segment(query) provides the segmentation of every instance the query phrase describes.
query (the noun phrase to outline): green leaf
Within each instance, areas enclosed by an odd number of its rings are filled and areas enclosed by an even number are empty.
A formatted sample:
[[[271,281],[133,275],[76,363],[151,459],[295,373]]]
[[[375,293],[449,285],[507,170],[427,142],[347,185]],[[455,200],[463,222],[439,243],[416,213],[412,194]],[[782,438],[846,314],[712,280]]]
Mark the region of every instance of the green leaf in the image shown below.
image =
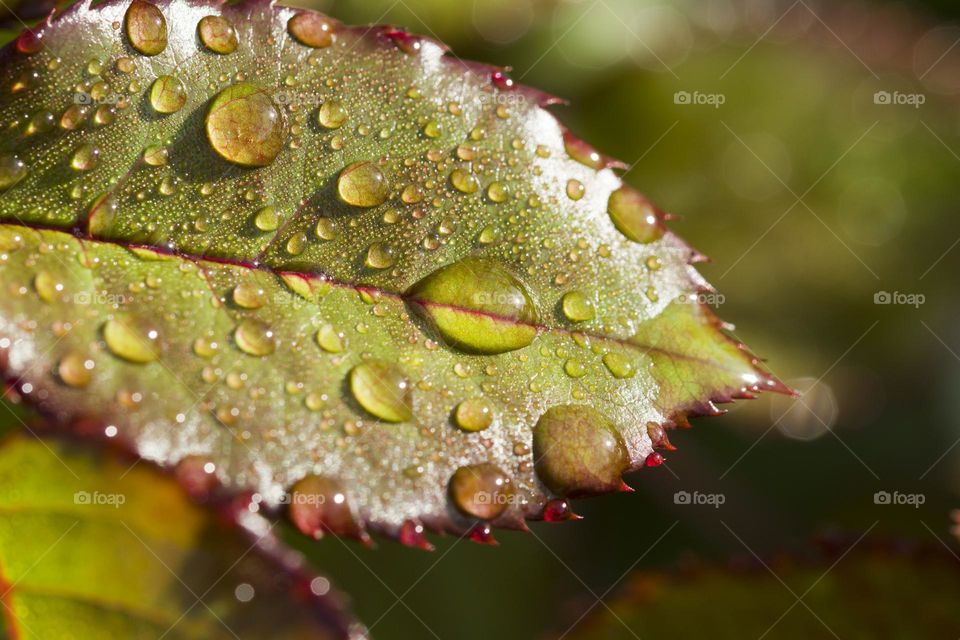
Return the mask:
[[[919,549],[866,539],[846,554],[850,544],[802,559],[782,559],[767,566],[734,567],[696,566],[671,574],[636,572],[627,578],[618,595],[607,599],[608,607],[594,606],[590,614],[569,628],[561,628],[571,640],[625,640],[639,637],[652,640],[700,636],[705,628],[710,630],[710,637],[719,640],[766,637],[780,639],[841,638],[855,640],[878,638],[927,638],[952,637],[960,623],[956,600],[960,587],[960,575],[953,552],[940,547]]]
[[[710,289],[690,264],[700,256],[664,227],[666,216],[616,175],[617,164],[569,134],[546,108],[556,99],[515,85],[499,70],[456,60],[435,42],[386,28],[349,28],[325,17],[254,1],[226,6],[136,1],[74,7],[4,53],[0,69],[0,120],[7,132],[0,145],[2,275],[8,290],[0,302],[0,326],[8,371],[24,395],[62,423],[80,423],[85,433],[111,433],[143,457],[167,466],[198,458],[211,463],[227,491],[257,491],[266,506],[279,506],[292,486],[292,519],[311,536],[327,530],[363,536],[366,527],[422,545],[421,526],[464,533],[480,521],[521,529],[526,518],[564,517],[564,497],[619,489],[621,473],[660,463],[665,429],[684,424],[689,415],[717,413],[715,403],[782,386],[729,337],[702,298]]]
[[[291,558],[277,553],[267,520],[250,513],[245,518],[251,532],[249,536],[191,503],[179,485],[150,466],[91,452],[76,445],[12,436],[0,446],[0,589],[3,614],[0,624],[11,638],[260,638],[342,638],[362,636],[359,626],[352,630],[326,579],[306,574]]]

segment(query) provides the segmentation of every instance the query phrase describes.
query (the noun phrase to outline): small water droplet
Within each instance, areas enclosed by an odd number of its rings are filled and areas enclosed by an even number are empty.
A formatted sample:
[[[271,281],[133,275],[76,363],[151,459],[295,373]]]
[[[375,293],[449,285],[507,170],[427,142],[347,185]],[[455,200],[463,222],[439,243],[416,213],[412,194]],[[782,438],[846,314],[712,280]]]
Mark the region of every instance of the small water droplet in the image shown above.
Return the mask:
[[[585,186],[578,180],[572,179],[568,181],[566,189],[567,196],[572,200],[576,201],[582,199],[585,194]]]
[[[167,27],[165,18],[158,7],[144,0],[133,0],[125,15],[125,29],[131,45],[137,51],[148,56],[153,56],[162,52],[167,47]]]
[[[413,416],[410,384],[403,372],[393,364],[377,361],[359,364],[351,370],[349,378],[351,392],[356,401],[370,414],[387,422],[399,423],[411,420]]]
[[[336,228],[332,220],[328,218],[320,218],[317,222],[315,229],[317,237],[322,240],[329,241],[335,239],[337,234],[336,232]]]
[[[576,322],[588,321],[594,319],[595,315],[595,308],[592,300],[579,291],[571,291],[564,295],[562,299],[562,307],[564,315],[570,320]]]
[[[166,147],[159,145],[149,145],[144,151],[143,156],[144,160],[148,165],[156,167],[166,165],[168,161],[168,157],[169,153]]]
[[[211,15],[201,19],[198,24],[198,34],[203,45],[211,51],[223,55],[229,54],[236,50],[238,43],[237,33],[231,23],[224,17]]]
[[[275,351],[276,343],[274,334],[270,326],[263,322],[247,318],[239,322],[234,332],[234,339],[238,347],[244,352],[250,355],[261,357],[269,355]]]
[[[186,88],[179,78],[169,75],[161,75],[153,82],[150,92],[150,101],[153,108],[158,112],[164,114],[170,114],[175,113],[183,107],[187,99]]]
[[[116,356],[133,363],[142,364],[154,361],[159,357],[157,342],[158,331],[142,326],[141,322],[128,315],[121,315],[108,320],[103,327],[103,336],[109,350]]]
[[[479,189],[480,185],[476,177],[466,169],[458,168],[452,171],[450,175],[451,184],[459,191],[463,193],[470,194],[476,193]]]
[[[205,119],[207,137],[214,150],[225,160],[242,166],[261,167],[271,164],[285,144],[286,134],[279,109],[265,89],[249,82],[240,82],[224,89],[212,101]]]
[[[316,338],[319,345],[323,350],[329,353],[340,353],[344,350],[346,341],[344,334],[340,332],[332,325],[327,324],[318,330]]]
[[[470,432],[476,432],[484,430],[489,427],[492,423],[494,415],[492,406],[485,398],[468,398],[457,405],[454,415],[456,424],[460,429]]]
[[[303,45],[313,48],[324,48],[330,46],[334,39],[335,25],[330,19],[316,12],[301,12],[292,17],[288,22],[288,29],[292,36]]]
[[[0,192],[8,190],[15,185],[27,175],[27,168],[25,163],[17,156],[11,153],[0,153]]]
[[[547,410],[539,419],[533,431],[533,453],[536,471],[540,479],[552,491],[562,496],[601,493],[615,490],[621,486],[621,475],[629,466],[629,457],[622,439],[613,424],[592,407],[579,405],[561,405]]]
[[[449,484],[449,494],[455,505],[464,515],[485,520],[492,520],[502,514],[511,503],[513,496],[513,485],[511,479],[498,467],[491,463],[479,463],[458,468],[451,478]]]
[[[60,127],[66,130],[75,130],[85,121],[89,113],[89,108],[75,104],[67,108],[62,115],[60,121]]]
[[[47,271],[39,271],[34,278],[33,284],[36,291],[41,300],[48,303],[54,303],[60,296],[64,288],[62,284],[52,274]]]
[[[603,356],[602,360],[604,364],[614,377],[622,379],[633,377],[636,372],[633,362],[626,356],[618,352],[609,352]]]
[[[250,309],[257,309],[263,307],[267,301],[267,297],[265,291],[255,283],[250,281],[246,281],[239,284],[233,289],[232,298],[235,304],[241,308]]]
[[[500,182],[493,182],[488,186],[487,193],[488,198],[493,202],[498,203],[502,203],[506,201],[509,196],[509,193],[506,187]]]
[[[389,197],[390,189],[386,177],[379,167],[374,162],[359,162],[350,165],[343,170],[338,179],[338,192],[341,199],[352,206],[368,208],[380,205]]]
[[[271,206],[267,206],[260,209],[256,214],[254,218],[254,225],[261,231],[267,232],[274,231],[279,227],[279,219],[275,207]]]
[[[608,205],[608,212],[613,223],[624,236],[633,241],[644,244],[654,242],[664,235],[665,229],[660,221],[656,210],[649,201],[640,193],[628,186],[625,186],[611,194]]]
[[[85,355],[77,351],[71,351],[60,360],[57,370],[58,375],[61,381],[69,386],[78,388],[85,387],[92,381],[95,365],[94,361]]]
[[[323,127],[329,129],[337,129],[343,126],[350,117],[346,109],[340,101],[332,99],[324,102],[320,107],[317,113],[317,121]]]
[[[86,143],[79,146],[76,150],[71,160],[71,167],[78,171],[89,171],[95,168],[99,162],[100,150],[92,144]]]
[[[354,516],[341,483],[331,478],[312,475],[299,480],[292,488],[288,515],[296,527],[304,534],[313,538],[320,538],[325,531],[338,535],[360,538],[364,535]]]

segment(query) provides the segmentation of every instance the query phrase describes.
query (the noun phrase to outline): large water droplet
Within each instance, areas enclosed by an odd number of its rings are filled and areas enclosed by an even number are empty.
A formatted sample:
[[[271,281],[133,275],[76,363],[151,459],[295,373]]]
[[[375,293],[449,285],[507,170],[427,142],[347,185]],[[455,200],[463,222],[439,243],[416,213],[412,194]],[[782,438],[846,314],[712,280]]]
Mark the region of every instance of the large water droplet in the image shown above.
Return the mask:
[[[410,384],[403,372],[398,367],[386,362],[373,361],[359,364],[351,370],[349,378],[351,391],[357,402],[369,413],[383,420],[396,423],[412,420],[412,405]]]
[[[338,192],[341,199],[352,206],[367,208],[377,206],[385,202],[389,195],[390,188],[385,175],[375,163],[366,161],[351,164],[342,171],[338,179]]]
[[[451,171],[450,178],[451,183],[457,190],[467,194],[471,194],[475,193],[479,190],[480,186],[479,182],[475,176],[467,170],[462,168],[458,168]]]
[[[222,55],[230,54],[237,48],[238,40],[236,31],[228,20],[220,16],[206,16],[198,22],[198,34],[203,45],[209,50]]]
[[[536,336],[538,317],[534,302],[523,283],[499,263],[483,258],[467,258],[440,269],[414,285],[409,293],[410,301],[429,318],[446,341],[457,348],[473,353],[496,354],[521,348],[531,343]]]
[[[625,186],[610,195],[608,206],[610,218],[619,231],[632,241],[646,244],[656,241],[664,235],[665,230],[653,205],[641,194],[629,186]]]
[[[342,127],[349,117],[347,110],[339,100],[328,100],[323,103],[318,111],[317,118],[319,124],[328,129],[336,129]]]
[[[17,156],[11,153],[2,153],[0,156],[0,192],[8,190],[16,184],[27,175],[27,168],[25,163]]]
[[[365,260],[365,264],[368,268],[381,270],[388,268],[394,265],[396,260],[394,250],[390,245],[380,242],[372,243],[368,248]]]
[[[493,419],[493,409],[490,403],[484,398],[470,398],[461,402],[457,407],[454,414],[456,425],[464,431],[473,432],[481,431],[491,426]]]
[[[296,527],[304,534],[314,538],[320,538],[324,532],[351,537],[363,537],[362,531],[353,514],[341,483],[333,479],[319,476],[307,476],[296,483],[292,489],[288,515]]]
[[[595,316],[595,309],[592,301],[580,291],[571,291],[564,295],[562,301],[562,307],[564,315],[571,321],[578,322],[592,320]]]
[[[267,301],[267,297],[265,292],[260,286],[253,282],[246,281],[239,284],[233,289],[232,296],[234,303],[241,308],[250,309],[257,309],[263,307]]]
[[[179,78],[169,75],[161,75],[152,84],[150,92],[150,101],[153,108],[158,112],[164,114],[171,114],[180,110],[185,104],[187,99],[187,95],[185,87]]]
[[[81,171],[89,171],[93,169],[97,166],[100,155],[100,150],[92,144],[86,143],[79,146],[76,150],[71,160],[71,167],[76,170]]]
[[[343,351],[345,347],[345,338],[342,332],[340,332],[332,325],[327,324],[322,327],[318,330],[316,338],[319,345],[323,350],[329,353],[339,353]]]
[[[140,364],[151,362],[159,358],[159,349],[156,343],[158,336],[157,331],[141,326],[140,322],[130,316],[124,315],[107,320],[103,328],[103,336],[108,348],[113,354],[130,362]]]
[[[537,475],[550,490],[560,495],[597,494],[620,488],[622,473],[629,467],[629,457],[622,439],[613,424],[593,408],[579,405],[563,405],[548,409],[539,419],[533,431],[533,453]]]
[[[614,377],[622,379],[633,377],[636,372],[633,362],[628,356],[618,352],[609,352],[603,356],[602,360],[604,364]]]
[[[276,341],[272,329],[264,322],[248,318],[240,321],[235,329],[234,338],[237,345],[242,351],[250,355],[262,357],[273,353],[276,347]]]
[[[95,365],[94,361],[82,353],[75,351],[71,351],[60,360],[57,370],[57,374],[62,382],[73,387],[85,387],[91,382]]]
[[[276,157],[284,146],[286,135],[280,111],[265,89],[249,82],[241,82],[224,89],[212,101],[205,119],[207,137],[214,150],[225,160],[242,166],[259,167],[269,165]]]
[[[288,23],[288,29],[295,39],[306,46],[313,48],[324,48],[333,43],[335,28],[333,21],[319,13],[311,12],[301,12],[292,17]]]
[[[162,52],[167,47],[167,27],[165,18],[159,9],[154,5],[144,0],[133,0],[125,15],[125,28],[132,47],[139,52],[148,56],[153,56]]]
[[[280,220],[276,210],[274,206],[267,206],[260,209],[256,214],[254,218],[254,225],[261,231],[267,232],[274,231],[278,228]]]
[[[496,465],[489,463],[482,463],[459,467],[449,481],[450,496],[457,508],[465,515],[485,520],[495,519],[507,509],[513,497],[513,486],[510,478]]]

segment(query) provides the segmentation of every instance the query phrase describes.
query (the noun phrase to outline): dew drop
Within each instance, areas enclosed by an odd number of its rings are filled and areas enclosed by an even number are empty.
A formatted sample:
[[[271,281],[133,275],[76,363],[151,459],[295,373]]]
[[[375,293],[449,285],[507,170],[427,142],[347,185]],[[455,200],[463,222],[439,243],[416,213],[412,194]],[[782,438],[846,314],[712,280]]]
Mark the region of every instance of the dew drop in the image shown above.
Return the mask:
[[[247,354],[259,357],[267,356],[274,352],[276,347],[276,341],[272,329],[264,322],[248,318],[240,321],[234,332],[234,339],[238,347]]]
[[[71,351],[60,360],[57,371],[59,377],[62,382],[72,387],[80,388],[85,387],[92,381],[93,371],[95,365],[94,361],[78,351]]]
[[[577,201],[583,198],[585,194],[585,186],[578,180],[572,179],[568,181],[566,189],[567,196],[572,200]]]
[[[480,187],[479,182],[475,176],[467,170],[462,168],[457,168],[452,171],[450,175],[451,184],[459,191],[463,193],[470,194],[476,193]]]
[[[274,231],[279,227],[279,219],[275,207],[271,206],[267,206],[260,209],[256,214],[254,218],[254,225],[261,231],[267,232]]]
[[[375,242],[368,247],[365,259],[365,264],[368,268],[380,270],[389,268],[395,264],[395,253],[391,245],[380,242]]]
[[[587,368],[579,360],[569,359],[564,364],[564,370],[566,374],[573,378],[580,378],[587,374]]]
[[[130,316],[125,315],[115,317],[107,321],[103,328],[103,336],[107,346],[113,354],[132,363],[143,364],[157,360],[159,356],[156,340],[159,334],[154,330],[145,328],[135,319]]]
[[[144,162],[149,165],[155,167],[167,165],[169,152],[166,148],[160,145],[150,145],[145,149],[143,154]]]
[[[292,17],[288,22],[288,29],[292,36],[303,45],[313,48],[324,48],[329,46],[333,43],[335,27],[333,22],[327,17],[315,12],[301,12]]]
[[[161,75],[153,82],[150,92],[150,101],[152,106],[159,114],[170,114],[175,113],[183,107],[187,99],[186,88],[180,79],[170,75]]]
[[[538,316],[533,300],[524,284],[499,263],[483,258],[471,257],[449,265],[429,275],[412,287],[408,296],[412,304],[428,318],[448,343],[462,350],[473,353],[496,354],[521,348],[531,343],[536,336]]]
[[[595,310],[593,302],[581,292],[577,291],[571,291],[564,295],[562,299],[562,307],[564,315],[570,320],[576,322],[586,321],[594,319],[595,315]]]
[[[229,54],[236,50],[238,43],[236,30],[228,20],[220,16],[210,16],[201,19],[198,24],[198,34],[203,45],[210,51],[223,55]]]
[[[328,218],[320,218],[317,222],[315,229],[317,237],[323,240],[329,241],[335,239],[337,234],[336,232],[336,228],[332,220]]]
[[[43,48],[42,35],[40,32],[25,28],[18,37],[16,43],[16,48],[20,53],[30,55],[38,52]]]
[[[345,337],[343,333],[338,331],[334,326],[328,324],[319,329],[316,337],[318,345],[325,351],[329,353],[341,353],[345,347]]]
[[[550,490],[562,496],[602,493],[620,488],[621,475],[629,466],[629,457],[622,439],[612,423],[593,408],[580,405],[561,405],[547,410],[539,419],[533,431],[533,453],[536,471],[539,477]]]
[[[390,189],[385,175],[375,163],[365,161],[351,164],[342,171],[338,179],[338,192],[341,199],[352,206],[367,208],[377,206],[385,202],[389,195]]]
[[[507,188],[501,182],[493,182],[488,186],[487,195],[490,200],[495,203],[502,203],[506,201],[509,195]]]
[[[313,538],[319,538],[326,532],[349,537],[362,537],[363,533],[354,516],[341,483],[331,478],[312,475],[299,480],[292,488],[288,516],[297,528],[304,534]]]
[[[247,281],[239,284],[232,290],[232,298],[235,304],[240,307],[246,309],[258,309],[264,306],[268,300],[265,291],[255,283]]]
[[[89,171],[95,168],[99,162],[100,150],[92,144],[86,143],[79,146],[76,150],[71,160],[71,167],[78,171]]]
[[[513,485],[510,478],[498,467],[491,463],[479,463],[458,468],[451,478],[449,484],[449,493],[454,504],[464,515],[485,520],[495,519],[506,510],[513,498]]]
[[[46,271],[39,271],[34,278],[33,284],[36,291],[41,300],[48,303],[54,303],[61,294],[64,288],[53,275]]]
[[[633,362],[626,356],[618,352],[609,352],[603,356],[602,360],[604,364],[610,372],[616,378],[623,379],[633,377],[636,372]]]
[[[75,104],[67,108],[62,115],[59,124],[62,129],[69,130],[75,130],[85,121],[89,113],[89,108]]]
[[[0,153],[0,192],[8,190],[15,185],[27,175],[27,168],[25,163],[17,156],[11,153]]]
[[[331,99],[324,102],[319,109],[317,115],[317,121],[323,127],[329,129],[337,129],[343,126],[349,118],[349,114],[340,101]]]
[[[351,393],[357,402],[372,415],[385,421],[396,423],[412,420],[411,386],[403,372],[397,367],[389,363],[376,361],[359,364],[351,370],[349,377]]]
[[[628,186],[624,186],[610,196],[608,207],[610,218],[617,229],[629,239],[636,242],[646,244],[656,241],[664,235],[665,229],[661,223],[656,210],[649,201],[640,193]]]
[[[159,9],[154,5],[144,0],[133,0],[125,15],[125,29],[131,45],[137,51],[148,56],[153,56],[162,52],[167,47],[167,27],[165,18]]]
[[[461,429],[468,432],[476,432],[484,430],[492,424],[493,418],[493,409],[490,403],[484,398],[470,398],[459,403],[455,410],[454,415],[456,425]]]
[[[249,82],[240,82],[224,89],[212,101],[205,119],[207,137],[214,150],[227,161],[246,167],[262,167],[271,164],[284,146],[286,135],[280,111],[265,89]]]

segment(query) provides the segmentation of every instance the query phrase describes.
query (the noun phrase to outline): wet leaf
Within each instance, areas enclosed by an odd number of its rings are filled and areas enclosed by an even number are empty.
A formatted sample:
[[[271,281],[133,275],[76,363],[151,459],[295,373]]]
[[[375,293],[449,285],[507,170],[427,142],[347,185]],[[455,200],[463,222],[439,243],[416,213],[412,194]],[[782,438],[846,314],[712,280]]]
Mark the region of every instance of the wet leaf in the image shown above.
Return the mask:
[[[670,447],[663,430],[717,410],[714,404],[780,386],[742,346],[731,340],[702,298],[710,289],[690,264],[700,256],[665,228],[665,216],[614,173],[617,165],[568,133],[545,108],[557,100],[516,85],[500,70],[458,61],[434,42],[387,28],[349,28],[325,17],[254,1],[229,6],[138,1],[76,6],[3,52],[0,156],[2,275],[0,330],[7,368],[25,396],[60,421],[97,435],[113,424],[117,438],[146,459],[173,466],[188,458],[210,461],[227,491],[257,491],[267,507],[291,501],[292,518],[311,536],[329,530],[363,537],[366,526],[420,545],[422,526],[464,532],[481,520],[521,529],[525,519],[568,513],[560,498],[620,488],[622,473],[663,462],[655,447]]]
[[[710,628],[710,637],[722,640],[761,637],[784,639],[835,638],[862,640],[873,638],[931,638],[952,636],[960,623],[960,615],[954,603],[960,590],[960,575],[953,552],[940,548],[912,549],[867,539],[845,556],[850,541],[830,552],[801,559],[769,561],[769,569],[759,565],[730,567],[700,566],[672,574],[638,572],[628,577],[619,595],[608,598],[609,609],[598,605],[565,637],[595,640],[624,640],[638,637],[656,639],[698,636],[704,628]]]
[[[122,461],[61,442],[11,436],[0,445],[0,580],[3,590],[3,616],[0,629],[13,638],[183,638],[343,638],[364,636],[361,627],[348,628],[348,619],[326,579],[306,573],[296,559],[276,551],[267,521],[251,513],[244,519],[252,531],[246,535],[191,503],[179,484],[148,465]]]

